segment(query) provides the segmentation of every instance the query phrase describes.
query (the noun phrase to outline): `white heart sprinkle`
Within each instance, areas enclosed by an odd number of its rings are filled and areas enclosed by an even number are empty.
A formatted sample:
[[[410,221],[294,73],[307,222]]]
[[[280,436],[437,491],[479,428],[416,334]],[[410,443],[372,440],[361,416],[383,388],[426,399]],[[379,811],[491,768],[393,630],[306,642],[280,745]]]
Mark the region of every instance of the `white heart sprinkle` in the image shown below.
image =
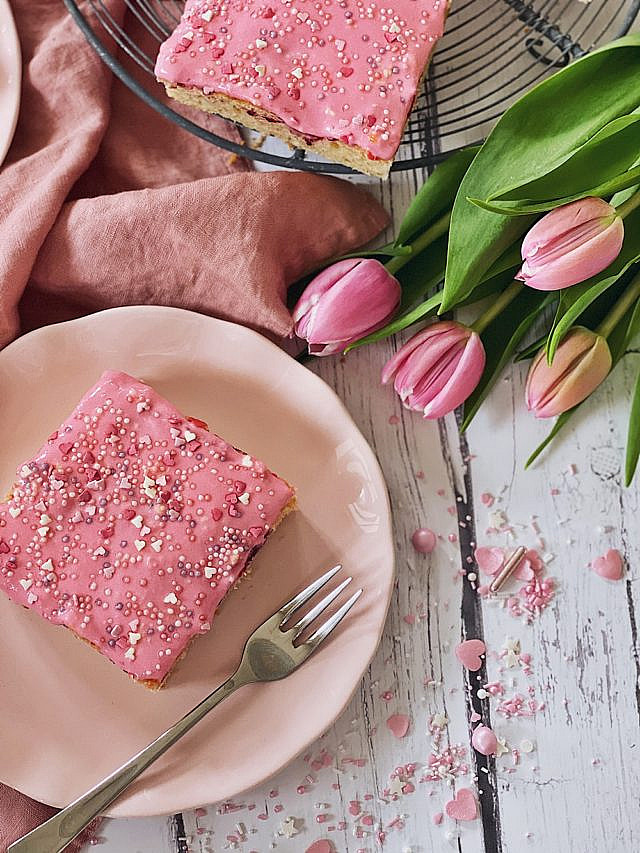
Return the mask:
[[[52,519],[46,514],[42,514],[40,518],[40,524],[44,526],[50,523]]]
[[[132,519],[131,522],[136,528],[141,528],[143,524],[143,517],[140,515],[138,515]]]
[[[32,586],[33,582],[31,579],[20,579],[19,582],[25,591],[28,591],[31,586]]]
[[[146,542],[142,540],[135,540],[134,544],[137,550],[140,551],[146,546]]]
[[[256,48],[261,49],[265,48],[267,46],[267,42],[263,39],[257,38],[255,42]]]
[[[166,603],[173,604],[177,604],[177,598],[175,594],[175,593],[172,592],[165,596],[164,601]]]
[[[129,641],[131,646],[135,646],[137,642],[141,639],[141,635],[138,633],[134,632],[130,632],[128,636],[129,637]]]
[[[27,600],[29,604],[33,604],[37,602],[39,597],[35,594],[31,592],[29,592],[27,598]]]
[[[134,660],[135,658],[135,648],[131,647],[125,652],[124,657],[129,660]]]
[[[9,513],[13,518],[17,518],[20,515],[21,509],[17,507],[10,507],[9,509]]]
[[[205,10],[200,17],[207,22],[211,22],[213,15],[213,11],[210,9]]]
[[[196,438],[196,434],[187,429],[187,430],[184,431],[184,438],[186,442],[190,442],[194,440]]]
[[[162,547],[162,541],[160,540],[156,540],[152,542],[151,543],[151,548],[155,551],[159,553]]]
[[[248,455],[244,455],[242,459],[242,465],[245,467],[251,467],[252,465],[252,458]]]
[[[141,536],[145,536],[149,534],[151,531],[149,527],[147,526],[143,526],[141,529]]]
[[[50,572],[53,571],[53,564],[51,559],[50,558],[46,560],[46,562],[41,565],[41,569],[46,572]]]
[[[26,465],[24,465],[21,469],[20,473],[23,478],[25,478],[29,477],[31,473],[31,469]]]
[[[250,498],[250,494],[246,492],[238,496],[238,501],[244,505],[248,505]]]
[[[166,476],[164,475],[159,476],[155,481],[157,485],[166,486],[167,482]]]
[[[41,537],[46,537],[47,533],[48,533],[50,528],[47,526],[43,526],[38,528],[38,532]]]
[[[95,549],[93,553],[95,557],[96,556],[104,556],[106,555],[106,551],[103,546],[99,546],[99,547]]]

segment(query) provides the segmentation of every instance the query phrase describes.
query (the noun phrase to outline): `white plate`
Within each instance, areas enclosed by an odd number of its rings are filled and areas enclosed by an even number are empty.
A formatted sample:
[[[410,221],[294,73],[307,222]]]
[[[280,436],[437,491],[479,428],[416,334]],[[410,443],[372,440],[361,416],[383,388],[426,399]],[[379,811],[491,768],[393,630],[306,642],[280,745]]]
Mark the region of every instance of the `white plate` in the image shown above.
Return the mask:
[[[326,730],[346,706],[379,642],[393,585],[393,552],[387,491],[376,459],[337,397],[322,381],[261,336],[242,327],[181,310],[157,307],[117,308],[32,332],[0,352],[0,495],[8,491],[19,463],[34,453],[106,367],[120,369],[147,381],[185,413],[207,420],[212,429],[265,462],[298,488],[299,511],[286,519],[254,561],[254,571],[225,601],[209,633],[196,641],[163,690],[155,694],[132,682],[121,671],[69,632],[0,597],[0,779],[35,798],[59,806],[72,800],[150,741],[225,679],[235,667],[245,639],[256,625],[320,571],[340,560],[365,593],[329,642],[300,669],[282,682],[246,687],[228,699],[141,778],[110,811],[119,817],[167,813],[229,798],[273,775]]]

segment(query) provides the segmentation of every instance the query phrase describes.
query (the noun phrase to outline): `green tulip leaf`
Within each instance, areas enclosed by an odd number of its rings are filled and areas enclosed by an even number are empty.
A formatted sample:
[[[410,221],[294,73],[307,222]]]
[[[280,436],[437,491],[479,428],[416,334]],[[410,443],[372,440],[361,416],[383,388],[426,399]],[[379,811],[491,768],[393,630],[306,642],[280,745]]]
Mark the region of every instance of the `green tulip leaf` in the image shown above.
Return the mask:
[[[543,335],[526,347],[517,353],[514,358],[515,363],[531,359],[537,354],[539,350],[545,346],[547,339],[547,335]]]
[[[607,338],[612,357],[613,365],[617,364],[625,354],[633,339],[637,335],[640,330],[640,300],[638,300],[633,308],[628,310],[612,331]]]
[[[628,487],[632,482],[638,463],[640,456],[640,372],[639,370],[635,385],[630,412],[625,461],[625,485]]]
[[[481,405],[511,358],[517,347],[544,308],[557,298],[555,294],[545,294],[524,287],[522,291],[497,317],[481,334],[486,356],[485,370],[477,387],[464,404],[464,416],[460,431],[465,431],[477,413]]]
[[[446,262],[447,235],[443,235],[431,244],[424,250],[395,273],[402,287],[402,297],[399,310],[402,314],[425,299],[435,286],[439,285],[443,281]]]
[[[562,205],[588,197],[605,198],[628,188],[636,188],[640,182],[640,166],[635,166],[629,170],[601,184],[565,197],[557,198],[551,201],[538,202],[527,199],[514,202],[489,202],[477,199],[468,199],[471,203],[487,211],[508,216],[518,216],[546,212]]]
[[[452,207],[460,182],[480,147],[472,146],[457,152],[438,165],[423,184],[414,197],[400,225],[395,242],[395,246],[405,246],[443,214]]]
[[[616,259],[602,272],[583,282],[566,289],[562,293],[554,325],[550,333],[547,348],[547,359],[550,364],[555,354],[557,347],[570,328],[589,306],[620,279],[634,263],[640,261],[640,208],[636,208],[625,220],[625,236],[622,250]]]
[[[573,153],[562,164],[536,180],[513,188],[506,192],[497,190],[486,200],[494,202],[544,201],[572,195],[580,191],[606,182],[624,173],[631,168],[638,156],[638,141],[640,130],[640,113],[636,112],[615,118],[599,130]]]
[[[406,256],[411,254],[411,246],[397,246],[393,243],[389,243],[382,247],[375,249],[360,250],[342,255],[330,262],[324,264],[322,268],[325,268],[333,263],[349,259],[364,258],[372,258],[389,257]]]
[[[444,292],[440,313],[450,310],[474,289],[494,261],[527,230],[534,220],[532,216],[507,217],[485,211],[470,203],[467,198],[488,199],[498,190],[503,193],[539,178],[560,166],[583,144],[614,119],[629,114],[640,105],[640,33],[622,38],[577,60],[537,85],[510,107],[497,123],[464,175],[453,206]]]

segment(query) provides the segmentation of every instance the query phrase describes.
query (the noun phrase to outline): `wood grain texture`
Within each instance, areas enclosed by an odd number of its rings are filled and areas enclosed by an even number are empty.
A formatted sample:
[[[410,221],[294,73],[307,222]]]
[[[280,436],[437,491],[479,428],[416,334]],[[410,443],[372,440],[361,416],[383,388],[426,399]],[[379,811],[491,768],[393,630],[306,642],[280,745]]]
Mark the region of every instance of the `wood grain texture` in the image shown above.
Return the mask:
[[[347,359],[319,359],[310,365],[339,395],[378,456],[388,484],[394,516],[398,580],[381,646],[345,713],[307,753],[272,780],[231,804],[220,804],[176,818],[104,823],[102,853],[216,853],[229,849],[302,853],[315,839],[330,838],[337,853],[399,853],[456,850],[460,853],[628,853],[640,849],[640,655],[639,482],[626,491],[621,485],[628,400],[640,354],[630,356],[531,471],[524,472],[521,464],[549,427],[527,416],[523,406],[524,367],[512,368],[498,384],[464,439],[459,436],[454,415],[438,425],[403,410],[393,393],[379,384],[380,367],[398,345],[388,341],[352,352]],[[548,561],[546,569],[559,583],[553,604],[529,625],[510,614],[506,598],[522,585],[513,581],[496,601],[483,602],[460,570],[472,571],[475,543],[511,547],[518,543],[538,548]],[[437,753],[449,747],[465,748],[469,774],[423,782],[434,747],[428,724],[436,713],[446,718]],[[423,178],[419,173],[395,174],[388,183],[368,184],[398,221]],[[446,817],[440,826],[434,820],[459,786],[478,787],[482,819],[457,825]],[[505,739],[511,751],[494,760],[475,755],[471,748],[469,717],[474,710]],[[477,674],[463,672],[453,647],[464,637],[483,637],[489,650],[485,667]],[[627,569],[623,581],[610,584],[591,572],[589,562],[612,546],[623,552]],[[506,719],[496,710],[501,699],[519,693],[544,705],[534,716]],[[532,654],[530,676],[522,666],[507,670],[499,656],[507,638],[520,641],[522,652]],[[427,525],[441,536],[432,556],[417,555],[410,542],[414,529]],[[396,768],[415,762],[414,792],[389,794],[390,778]],[[408,714],[412,722],[407,736],[398,741],[385,725],[393,713]],[[487,682],[501,682],[505,697],[479,698],[475,692]],[[370,826],[348,813],[354,801],[372,818]],[[294,817],[298,834],[289,839],[280,834],[288,817]],[[490,532],[499,510],[506,521],[500,532]],[[485,492],[496,499],[491,508],[480,498]]]

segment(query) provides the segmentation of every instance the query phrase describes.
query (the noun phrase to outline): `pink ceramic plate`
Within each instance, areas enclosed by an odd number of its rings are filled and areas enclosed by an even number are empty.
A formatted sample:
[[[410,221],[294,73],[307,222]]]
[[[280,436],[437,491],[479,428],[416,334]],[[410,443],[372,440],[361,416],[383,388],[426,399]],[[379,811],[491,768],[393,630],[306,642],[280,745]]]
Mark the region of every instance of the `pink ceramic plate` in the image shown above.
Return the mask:
[[[17,121],[20,101],[21,73],[21,56],[19,43],[12,14],[7,0],[0,0],[0,164],[2,163],[12,140]]]
[[[10,487],[16,466],[40,445],[106,368],[121,369],[149,382],[187,414],[205,419],[215,431],[264,461],[298,488],[299,511],[285,521],[255,560],[253,573],[226,599],[210,633],[198,639],[161,692],[153,693],[127,679],[115,666],[64,630],[0,597],[0,779],[35,798],[59,806],[66,804],[160,733],[227,677],[237,663],[245,638],[269,613],[320,571],[341,560],[365,594],[325,647],[290,678],[277,683],[249,686],[231,697],[146,773],[110,811],[114,816],[139,816],[171,812],[229,798],[271,776],[321,734],[343,710],[378,645],[393,584],[393,550],[386,490],[377,460],[336,396],[322,381],[261,336],[242,327],[181,310],[157,307],[137,307],[111,310],[27,334],[0,353],[0,495]]]

